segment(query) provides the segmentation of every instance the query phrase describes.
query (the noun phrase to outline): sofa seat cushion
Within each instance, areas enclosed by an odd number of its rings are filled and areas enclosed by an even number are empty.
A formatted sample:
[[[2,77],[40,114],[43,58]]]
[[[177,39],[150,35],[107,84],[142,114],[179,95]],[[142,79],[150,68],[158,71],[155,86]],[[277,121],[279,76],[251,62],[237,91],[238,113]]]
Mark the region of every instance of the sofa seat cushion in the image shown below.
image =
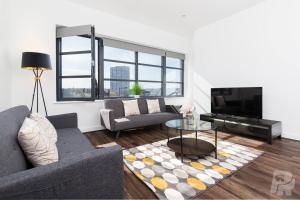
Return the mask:
[[[79,129],[75,128],[69,128],[67,129],[58,129],[57,132],[58,138],[57,145],[59,157],[59,161],[60,160],[68,158],[79,155],[80,154],[91,151],[95,149],[93,146],[86,137]]]
[[[131,116],[125,117],[130,120],[128,121],[116,122],[115,124],[116,130],[122,130],[140,127],[154,125],[164,123],[167,121],[180,118],[180,116],[176,114],[164,112],[162,112],[160,113],[144,114],[136,116]]]

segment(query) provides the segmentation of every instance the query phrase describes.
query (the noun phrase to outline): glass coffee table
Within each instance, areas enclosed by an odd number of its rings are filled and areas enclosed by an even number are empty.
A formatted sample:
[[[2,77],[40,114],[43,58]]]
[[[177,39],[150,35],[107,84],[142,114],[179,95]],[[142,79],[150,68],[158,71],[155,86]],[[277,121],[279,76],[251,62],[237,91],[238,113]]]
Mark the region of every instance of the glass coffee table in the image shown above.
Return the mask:
[[[183,162],[183,156],[194,156],[203,157],[212,153],[215,152],[215,158],[217,158],[217,127],[213,123],[202,121],[199,119],[177,119],[175,120],[170,120],[165,123],[168,129],[167,133],[168,137],[168,144],[167,142],[168,147],[172,149],[176,154],[181,154],[181,159]],[[198,139],[197,133],[201,131],[210,131],[210,130],[214,131],[215,141],[214,145],[211,143],[204,140]],[[180,132],[180,137],[176,138],[170,139],[169,134],[169,128],[175,129],[175,130]],[[195,138],[187,138],[182,135],[183,131],[195,131]]]

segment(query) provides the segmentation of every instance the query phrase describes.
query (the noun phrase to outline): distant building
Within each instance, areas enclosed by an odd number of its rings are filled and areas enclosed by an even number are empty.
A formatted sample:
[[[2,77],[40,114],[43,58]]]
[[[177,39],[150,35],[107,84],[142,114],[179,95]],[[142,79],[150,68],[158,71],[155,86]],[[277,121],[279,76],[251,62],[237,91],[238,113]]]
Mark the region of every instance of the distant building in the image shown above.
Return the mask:
[[[110,84],[111,84],[110,87],[112,93],[114,93],[114,95],[111,94],[111,96],[127,96],[129,95],[130,85],[129,81],[111,81]],[[115,66],[116,67],[112,67],[110,70],[111,79],[124,80],[129,80],[130,78],[130,70],[128,66]]]

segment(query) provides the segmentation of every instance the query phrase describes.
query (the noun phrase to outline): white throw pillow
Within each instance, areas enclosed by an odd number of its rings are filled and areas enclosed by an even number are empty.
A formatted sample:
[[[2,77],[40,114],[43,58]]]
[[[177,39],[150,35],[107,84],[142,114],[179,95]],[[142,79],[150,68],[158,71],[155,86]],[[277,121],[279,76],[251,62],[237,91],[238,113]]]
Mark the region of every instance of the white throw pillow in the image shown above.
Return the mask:
[[[122,101],[124,106],[125,116],[138,115],[140,115],[140,111],[139,109],[137,100],[124,100]]]
[[[156,113],[161,112],[160,107],[159,100],[157,99],[151,100],[147,99],[148,112],[149,114],[154,113]]]
[[[26,156],[29,160],[34,166],[38,166],[50,164],[58,161],[58,151],[55,143],[51,142],[49,138],[46,135],[39,127],[37,123],[33,120],[27,117],[24,121],[22,126],[18,134],[18,140]]]
[[[51,142],[56,143],[57,141],[57,133],[55,128],[47,118],[38,113],[35,113],[30,115],[30,119],[34,120],[37,124],[41,131],[42,130],[45,134],[48,138],[49,138]]]

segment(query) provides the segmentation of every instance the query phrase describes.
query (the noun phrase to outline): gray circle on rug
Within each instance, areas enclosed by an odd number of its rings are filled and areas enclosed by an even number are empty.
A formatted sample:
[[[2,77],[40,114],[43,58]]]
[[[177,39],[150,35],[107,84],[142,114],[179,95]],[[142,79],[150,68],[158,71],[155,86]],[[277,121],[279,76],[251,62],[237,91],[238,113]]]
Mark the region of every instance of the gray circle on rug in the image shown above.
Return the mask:
[[[149,157],[154,155],[154,153],[152,151],[148,150],[143,152],[146,156],[148,156]]]
[[[132,154],[138,153],[140,151],[138,149],[134,148],[129,150]]]
[[[155,155],[151,157],[153,160],[160,163],[161,162],[163,162],[163,158],[157,155]]]
[[[135,154],[136,158],[141,159],[145,158],[147,156],[143,153],[137,153]]]
[[[145,148],[151,149],[155,147],[151,144],[147,144],[143,146],[147,147]]]
[[[153,152],[158,154],[162,153],[162,150],[158,148],[153,148],[152,150]]]
[[[160,155],[163,159],[167,159],[167,160],[172,158],[172,156],[166,153],[161,153]]]
[[[172,163],[168,162],[163,162],[161,163],[163,167],[169,170],[173,170],[175,167]]]
[[[215,184],[215,180],[208,175],[203,173],[198,173],[196,177],[200,180],[207,184],[211,184],[209,185]]]
[[[179,169],[175,169],[174,168],[173,173],[179,178],[185,179],[189,177],[188,176],[187,172],[183,171],[185,170]]]
[[[211,162],[216,163],[220,162],[218,161],[220,160],[213,158],[215,157],[209,156],[207,156],[204,158]]]
[[[188,173],[190,175],[196,177],[196,175],[201,171],[199,171],[196,169],[190,166],[184,165],[183,164],[182,169]]]
[[[196,191],[189,185],[186,183],[180,182],[182,183],[178,183],[176,186],[177,190],[183,194],[189,197],[192,197],[196,195]]]
[[[230,158],[234,160],[245,164],[249,162],[248,161],[242,158],[235,156],[231,156]]]
[[[164,173],[162,176],[164,180],[172,184],[177,184],[179,182],[178,178],[174,175],[170,173]]]
[[[146,166],[145,165],[143,162],[139,161],[134,161],[132,164],[134,168],[141,169],[142,169]]]
[[[155,166],[152,166],[152,170],[158,175],[163,175],[161,174],[165,173],[166,170],[162,167],[157,165],[153,165]]]
[[[155,175],[154,171],[148,168],[145,168],[141,170],[141,174],[147,178],[151,178],[155,176]]]
[[[209,167],[213,165],[210,161],[203,159],[198,159],[198,162],[204,165]]]
[[[184,200],[184,198],[181,193],[176,190],[172,189],[173,188],[169,188],[165,190],[164,193],[168,200],[176,200],[174,199],[179,200]]]
[[[229,170],[235,171],[236,169],[237,171],[237,168],[231,164],[230,164],[226,162],[222,162],[218,163],[221,164],[219,165]]]

